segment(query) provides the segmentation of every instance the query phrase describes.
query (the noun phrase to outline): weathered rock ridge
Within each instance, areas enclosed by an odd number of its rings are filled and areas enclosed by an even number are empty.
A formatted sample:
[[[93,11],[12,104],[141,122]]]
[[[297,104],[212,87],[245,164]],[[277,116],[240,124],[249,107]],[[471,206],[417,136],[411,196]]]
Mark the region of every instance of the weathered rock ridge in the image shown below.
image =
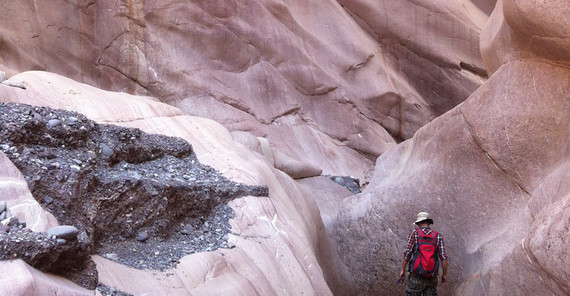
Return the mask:
[[[167,227],[148,224],[142,234],[127,226],[118,237],[126,246],[120,253],[111,242],[100,238],[102,254],[94,256],[101,287],[113,287],[128,294],[213,295],[230,292],[236,295],[378,295],[403,293],[396,280],[405,242],[417,211],[428,211],[434,216],[435,228],[444,235],[450,257],[449,284],[440,287],[441,295],[569,295],[568,242],[570,186],[568,164],[570,80],[569,7],[566,0],[540,2],[516,0],[312,1],[308,3],[269,0],[189,2],[163,1],[57,1],[11,1],[0,10],[0,71],[7,72],[8,79],[0,84],[0,100],[75,111],[100,124],[110,123],[187,140],[199,161],[214,168],[229,180],[254,186],[268,185],[269,197],[244,196],[230,201],[231,213],[219,208],[227,220],[227,249],[207,250],[207,245],[182,259],[157,249],[140,249],[139,235],[148,247]],[[33,198],[45,203],[54,197],[31,179],[27,181],[18,168],[27,171],[19,162],[36,158],[11,144],[0,156],[0,198],[35,231],[43,231],[59,222]],[[0,286],[0,294],[93,295],[93,292],[17,261],[0,262],[0,277],[10,279]],[[109,145],[88,150],[100,155],[105,167],[93,166],[94,176],[114,186],[146,178],[146,166],[135,159],[149,151],[114,158],[115,152],[129,151],[131,138],[110,131]],[[170,261],[169,269],[150,272],[147,266],[113,259],[127,256],[134,248],[144,256]],[[349,176],[368,185],[363,193],[355,195],[325,176]],[[80,157],[71,157],[45,168],[50,172],[90,163]],[[151,199],[153,190],[140,190],[155,208],[168,209],[168,201]],[[172,220],[173,236],[184,241],[189,229]],[[159,191],[160,195],[176,192],[177,178]],[[198,241],[216,229],[195,228]],[[115,184],[107,178],[125,173],[131,177]],[[50,125],[65,129],[68,117],[64,116]],[[140,207],[138,217],[149,216],[148,208]],[[127,193],[116,198],[128,207]],[[63,185],[72,174],[54,179]],[[81,191],[81,186],[66,185],[71,191]],[[142,147],[152,148],[154,141],[144,141]],[[95,221],[112,221],[95,214]],[[178,159],[168,151],[164,159]]]

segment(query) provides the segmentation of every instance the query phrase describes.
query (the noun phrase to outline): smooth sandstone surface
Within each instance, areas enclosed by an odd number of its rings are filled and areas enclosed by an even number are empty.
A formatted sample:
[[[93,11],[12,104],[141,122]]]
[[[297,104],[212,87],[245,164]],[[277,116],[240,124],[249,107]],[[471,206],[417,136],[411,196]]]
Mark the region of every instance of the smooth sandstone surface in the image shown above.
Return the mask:
[[[270,198],[248,197],[232,201],[231,205],[236,213],[236,218],[231,221],[233,231],[236,235],[230,237],[236,247],[229,250],[220,250],[210,253],[196,254],[186,257],[176,269],[163,272],[153,271],[141,271],[141,277],[134,277],[127,267],[117,267],[116,263],[100,258],[96,258],[101,282],[129,293],[140,295],[158,289],[165,295],[218,295],[221,281],[229,289],[235,289],[237,295],[252,295],[252,290],[259,295],[296,295],[302,292],[308,295],[348,294],[352,294],[352,287],[345,272],[327,236],[316,204],[291,177],[276,169],[259,154],[234,141],[230,132],[212,120],[184,115],[178,109],[148,98],[108,92],[48,72],[27,72],[11,77],[26,85],[26,89],[0,86],[0,96],[3,101],[19,102],[78,111],[97,121],[139,128],[147,132],[182,137],[191,143],[200,161],[217,169],[230,179],[250,184],[267,184],[270,188]],[[171,273],[179,274],[185,288],[181,288],[178,281],[166,282],[162,279]],[[47,289],[51,285],[59,286],[58,282],[41,282]]]
[[[25,221],[28,228],[34,231],[45,231],[49,228],[57,225],[57,221],[53,215],[44,211],[39,203],[33,197],[28,188],[27,183],[24,177],[8,158],[4,153],[0,152],[0,200],[5,201],[12,215],[18,217],[20,221]]]
[[[270,185],[270,198],[243,198],[231,202],[237,216],[233,221],[235,249],[186,256],[176,268],[162,273],[134,270],[96,256],[101,282],[139,296],[154,290],[174,295],[216,295],[230,290],[237,295],[377,295],[403,293],[403,287],[395,284],[405,243],[417,211],[429,211],[435,221],[434,228],[444,235],[450,259],[449,284],[440,287],[441,295],[565,295],[570,293],[568,267],[569,186],[570,72],[570,7],[566,0],[540,1],[511,0],[317,1],[310,2],[256,0],[199,2],[147,1],[48,2],[11,1],[0,10],[0,70],[7,72],[8,82],[0,85],[0,99],[77,110],[98,121],[140,128],[145,131],[180,136],[192,143],[200,161],[216,168],[235,181]],[[7,202],[27,205],[20,208],[39,230],[57,223],[33,203],[23,180],[5,158],[0,157]],[[2,285],[13,295],[27,295],[27,290],[75,289],[40,273],[18,278],[18,286]],[[364,193],[352,196],[318,174],[350,175],[371,182]],[[29,70],[48,70],[103,89],[133,93],[108,92],[49,73]]]
[[[570,66],[568,58],[570,51],[569,47],[570,39],[570,20],[568,16],[570,12],[570,8],[567,1],[544,1],[537,5],[531,1],[511,0],[499,0],[491,16],[487,25],[481,35],[480,45],[483,58],[489,72],[493,73],[502,65],[510,61],[534,58],[542,58],[561,65]]]
[[[12,261],[4,261],[0,262],[0,295],[27,295],[50,296],[58,295],[65,296],[93,296],[95,292],[80,287],[68,280],[52,275],[45,274],[28,265],[23,260],[16,260]]]
[[[559,56],[560,51],[536,51],[541,47],[549,47],[551,42],[568,45],[568,38],[550,39],[553,30],[565,36],[557,26],[528,40],[525,28],[553,21],[552,15],[559,17],[558,23],[567,23],[569,14],[559,14],[567,8],[562,1],[551,1],[548,5],[531,7],[522,1],[499,1],[482,38],[484,60],[489,64],[493,76],[463,103],[420,129],[413,137],[380,156],[372,180],[364,193],[347,199],[332,227],[332,237],[344,262],[352,272],[359,290],[364,296],[382,293],[403,293],[403,288],[395,284],[404,249],[417,211],[428,211],[435,221],[434,228],[443,234],[450,259],[449,284],[439,287],[443,295],[565,295],[569,293],[569,274],[564,266],[568,261],[568,248],[562,243],[569,239],[568,175],[570,128],[570,69],[567,65],[570,55]],[[500,33],[489,36],[492,31]]]
[[[53,2],[15,1],[4,4],[0,14],[0,67],[10,76],[27,70],[46,70],[104,89],[152,96],[179,108],[187,114],[213,119],[232,131],[243,131],[268,140],[271,146],[289,160],[284,168],[290,168],[294,178],[307,177],[307,171],[294,163],[309,163],[311,174],[321,169],[325,174],[348,175],[364,180],[370,178],[375,158],[401,140],[410,138],[420,127],[460,103],[485,80],[483,63],[479,55],[478,36],[486,20],[489,0],[467,1],[424,0],[420,1],[283,1],[269,0],[185,2],[167,0],[153,1],[82,1],[75,3],[59,0]]]

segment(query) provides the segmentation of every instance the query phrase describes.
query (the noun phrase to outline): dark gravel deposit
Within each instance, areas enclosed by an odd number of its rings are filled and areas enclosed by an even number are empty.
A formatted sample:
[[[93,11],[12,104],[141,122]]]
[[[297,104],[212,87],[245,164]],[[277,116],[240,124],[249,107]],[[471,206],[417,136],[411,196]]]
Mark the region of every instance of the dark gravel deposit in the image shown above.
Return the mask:
[[[74,226],[80,230],[79,238],[84,238],[80,247],[89,253],[97,253],[118,262],[139,268],[163,269],[171,267],[184,255],[192,253],[230,247],[227,242],[228,222],[234,212],[224,204],[231,200],[245,195],[268,196],[268,186],[251,186],[230,181],[211,167],[200,164],[190,144],[183,139],[145,133],[138,129],[98,124],[78,113],[14,103],[0,103],[0,150],[6,154],[25,176],[33,195],[43,207],[55,215],[60,223]],[[32,245],[27,245],[14,256],[26,259],[25,253]],[[94,290],[93,281],[80,283]],[[76,263],[73,268],[79,268],[89,265]],[[25,239],[31,242],[43,241],[35,238]],[[53,254],[54,250],[48,248],[46,254]],[[49,271],[58,273],[57,269]]]
[[[0,260],[22,259],[29,264],[45,272],[50,272],[59,274],[67,277],[84,286],[93,288],[97,283],[97,272],[95,268],[95,263],[91,260],[89,252],[89,240],[84,236],[80,236],[64,243],[58,242],[57,238],[50,236],[46,233],[42,232],[33,232],[20,226],[14,226],[9,229],[7,233],[0,232]]]
[[[355,195],[361,193],[361,190],[360,181],[358,178],[354,178],[349,176],[335,176],[327,175],[328,178],[334,182],[346,188],[350,191]]]
[[[97,290],[100,292],[102,296],[133,296],[132,294],[126,293],[119,290],[114,287],[110,287],[102,284],[98,284],[97,286]]]

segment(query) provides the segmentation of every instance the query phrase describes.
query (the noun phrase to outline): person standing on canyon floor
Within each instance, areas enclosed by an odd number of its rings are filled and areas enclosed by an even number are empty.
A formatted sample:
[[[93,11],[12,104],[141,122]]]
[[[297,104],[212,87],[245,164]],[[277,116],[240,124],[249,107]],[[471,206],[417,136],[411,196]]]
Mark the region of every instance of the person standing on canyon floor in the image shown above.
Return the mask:
[[[406,265],[410,264],[409,271],[410,271],[408,283],[406,291],[406,296],[428,296],[437,295],[438,275],[440,261],[442,266],[443,272],[441,276],[442,280],[442,284],[447,282],[447,269],[448,265],[443,238],[437,231],[432,230],[429,226],[433,221],[427,212],[419,212],[414,223],[417,227],[410,234],[401,267],[399,282],[404,279]]]

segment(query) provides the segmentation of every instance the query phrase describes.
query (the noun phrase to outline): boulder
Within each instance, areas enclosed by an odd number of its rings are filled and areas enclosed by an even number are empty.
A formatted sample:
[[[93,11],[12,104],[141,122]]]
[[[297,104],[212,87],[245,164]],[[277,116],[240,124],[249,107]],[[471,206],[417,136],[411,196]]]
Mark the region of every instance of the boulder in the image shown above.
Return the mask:
[[[317,176],[322,173],[323,170],[309,163],[295,159],[279,151],[274,151],[267,139],[263,137],[255,137],[250,133],[237,131],[232,133],[234,140],[244,145],[253,151],[259,152],[265,158],[268,163],[273,164],[274,167],[284,172],[293,178],[298,179]]]
[[[275,168],[283,171],[294,179],[304,178],[317,176],[321,174],[322,170],[308,163],[297,160],[290,157],[282,152],[277,151],[274,152],[275,164]]]
[[[60,225],[62,226],[57,226],[47,229],[46,233],[50,236],[54,236],[61,239],[68,240],[72,240],[76,238],[79,233],[79,231],[76,227],[68,225]]]

